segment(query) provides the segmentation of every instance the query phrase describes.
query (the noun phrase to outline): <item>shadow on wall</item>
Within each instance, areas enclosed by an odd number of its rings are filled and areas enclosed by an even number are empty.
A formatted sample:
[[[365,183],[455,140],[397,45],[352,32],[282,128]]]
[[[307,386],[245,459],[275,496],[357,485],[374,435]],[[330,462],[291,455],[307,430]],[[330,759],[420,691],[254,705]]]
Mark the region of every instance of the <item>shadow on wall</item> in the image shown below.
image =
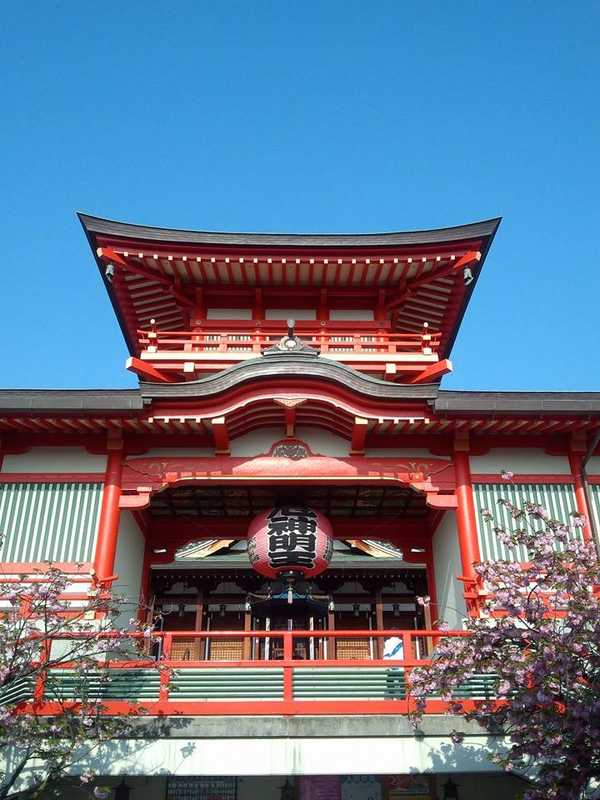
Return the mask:
[[[442,787],[447,777],[451,777],[453,782],[457,784],[459,800],[481,800],[483,791],[485,791],[485,800],[518,800],[529,785],[529,781],[523,776],[510,773],[481,774],[481,766],[490,764],[490,754],[499,750],[497,737],[489,736],[485,745],[474,746],[469,744],[468,740],[456,745],[450,742],[441,745],[430,752],[431,771],[438,776],[439,796],[443,797]],[[471,774],[468,769],[474,770]]]

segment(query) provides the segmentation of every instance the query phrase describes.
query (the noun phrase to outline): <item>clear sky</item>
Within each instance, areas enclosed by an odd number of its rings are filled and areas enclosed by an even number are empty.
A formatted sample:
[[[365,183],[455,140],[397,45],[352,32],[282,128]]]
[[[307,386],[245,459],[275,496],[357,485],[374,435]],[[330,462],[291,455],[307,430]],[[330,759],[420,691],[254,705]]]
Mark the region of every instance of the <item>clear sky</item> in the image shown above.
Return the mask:
[[[364,0],[196,2],[56,2],[34,0],[3,4],[0,28],[2,301],[0,316],[0,385],[7,387],[134,387],[136,379],[124,370],[126,349],[75,211],[144,224],[211,230],[295,232],[376,232],[449,226],[499,216],[504,218],[452,353],[455,372],[442,383],[446,388],[600,390],[598,311],[600,304],[599,213],[600,161],[600,2],[554,0],[487,2],[368,2]]]

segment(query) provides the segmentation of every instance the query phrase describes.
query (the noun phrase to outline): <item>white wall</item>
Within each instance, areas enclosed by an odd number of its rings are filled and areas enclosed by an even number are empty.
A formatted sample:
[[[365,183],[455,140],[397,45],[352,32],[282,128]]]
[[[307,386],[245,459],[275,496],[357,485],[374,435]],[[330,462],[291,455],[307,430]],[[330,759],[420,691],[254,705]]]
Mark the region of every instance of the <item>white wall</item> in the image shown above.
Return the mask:
[[[2,467],[2,472],[32,473],[39,472],[61,473],[76,472],[104,472],[106,468],[106,455],[97,455],[87,452],[84,448],[70,447],[35,447],[25,453],[16,455],[6,455],[3,460]]]
[[[329,313],[329,319],[332,321],[374,321],[374,311],[371,309],[331,309]]]
[[[114,585],[114,591],[118,595],[127,597],[128,602],[117,621],[118,627],[126,627],[128,619],[136,615],[137,605],[139,599],[144,558],[145,541],[144,537],[131,513],[127,511],[121,511],[115,567],[115,573],[119,576]]]
[[[499,771],[487,756],[502,749],[502,738],[485,735],[468,736],[463,745],[451,745],[448,735],[417,737],[369,737],[261,738],[260,723],[257,723],[257,737],[239,740],[236,747],[231,739],[206,738],[202,739],[111,740],[100,745],[89,758],[93,769],[102,775],[158,775],[168,773],[183,775],[228,775],[234,770],[239,776],[336,775],[392,774],[418,772],[466,772],[489,773]],[[80,774],[87,764],[83,758],[73,769],[73,774]]]
[[[431,452],[427,449],[421,448],[369,448],[365,450],[365,456],[370,457],[384,457],[393,458],[420,459],[445,458],[438,456],[432,456]]]
[[[265,309],[265,320],[284,320],[293,319],[297,321],[304,320],[316,320],[316,309]]]
[[[209,320],[252,320],[252,308],[207,308],[206,317]]]
[[[586,466],[586,471],[588,475],[600,475],[600,456],[595,456],[590,458]]]
[[[261,428],[232,440],[230,444],[232,457],[240,457],[256,456],[268,453],[274,443],[286,437],[282,427]],[[328,431],[323,429],[301,426],[296,429],[295,437],[305,442],[315,454],[337,457],[348,457],[350,445],[349,441]]]
[[[498,474],[504,469],[519,474],[547,474],[570,475],[570,470],[568,456],[553,456],[546,453],[541,449],[531,448],[493,448],[488,454],[480,456],[470,456],[471,473]]]
[[[459,629],[463,628],[462,619],[466,614],[466,609],[463,593],[463,584],[457,578],[462,572],[455,513],[447,511],[435,532],[433,539],[433,555],[438,609],[432,608],[432,618],[444,619],[452,629]]]

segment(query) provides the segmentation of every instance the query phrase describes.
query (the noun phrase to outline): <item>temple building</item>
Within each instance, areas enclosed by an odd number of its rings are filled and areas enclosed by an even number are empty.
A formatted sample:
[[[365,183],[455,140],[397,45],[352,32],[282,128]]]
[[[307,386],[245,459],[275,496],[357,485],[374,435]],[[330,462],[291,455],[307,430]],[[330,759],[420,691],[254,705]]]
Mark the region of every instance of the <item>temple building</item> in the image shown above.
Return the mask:
[[[406,671],[430,654],[442,619],[459,632],[467,615],[479,614],[480,590],[472,564],[483,559],[526,557],[502,548],[481,512],[503,497],[536,499],[560,519],[575,510],[586,516],[583,537],[597,539],[600,528],[600,393],[446,391],[439,384],[452,369],[451,350],[501,220],[497,219],[438,230],[370,235],[285,235],[208,233],[145,227],[80,215],[81,224],[129,351],[126,366],[140,381],[134,390],[0,390],[0,529],[5,537],[0,556],[5,576],[47,569],[49,560],[71,574],[73,602],[99,585],[131,598],[154,631],[148,665],[116,683],[105,704],[112,714],[141,701],[149,714],[179,721],[162,738],[104,751],[105,782],[128,787],[132,800],[428,800],[518,797],[523,779],[499,772],[486,754],[503,743],[484,731],[444,716],[444,702],[430,698],[421,737],[416,738],[407,720]],[[464,686],[465,699],[489,696],[484,675]],[[461,723],[467,735],[462,746],[451,745],[447,732]],[[96,359],[103,357],[101,336],[92,345]],[[493,351],[496,333],[482,330]],[[169,683],[162,682],[158,664],[169,671]]]

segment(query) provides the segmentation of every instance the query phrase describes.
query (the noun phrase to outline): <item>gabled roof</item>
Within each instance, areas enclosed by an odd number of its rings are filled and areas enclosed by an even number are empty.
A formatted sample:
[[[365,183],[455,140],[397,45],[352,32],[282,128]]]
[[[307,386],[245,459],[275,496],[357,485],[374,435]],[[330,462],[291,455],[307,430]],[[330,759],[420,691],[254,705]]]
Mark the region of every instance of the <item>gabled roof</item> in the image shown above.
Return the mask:
[[[269,288],[280,292],[323,288],[343,294],[344,290],[384,291],[393,308],[395,330],[404,333],[422,332],[424,322],[442,334],[440,357],[448,356],[481,267],[500,222],[496,219],[449,228],[394,233],[325,235],[220,233],[176,230],[116,222],[80,214],[81,221],[132,355],[139,353],[137,330],[147,328],[153,318],[161,330],[176,331],[187,330],[194,306],[196,289],[211,290]],[[478,264],[472,263],[473,281],[465,284],[462,269],[453,270],[467,255],[478,253]],[[111,281],[106,276],[107,261],[110,257],[118,267]]]

